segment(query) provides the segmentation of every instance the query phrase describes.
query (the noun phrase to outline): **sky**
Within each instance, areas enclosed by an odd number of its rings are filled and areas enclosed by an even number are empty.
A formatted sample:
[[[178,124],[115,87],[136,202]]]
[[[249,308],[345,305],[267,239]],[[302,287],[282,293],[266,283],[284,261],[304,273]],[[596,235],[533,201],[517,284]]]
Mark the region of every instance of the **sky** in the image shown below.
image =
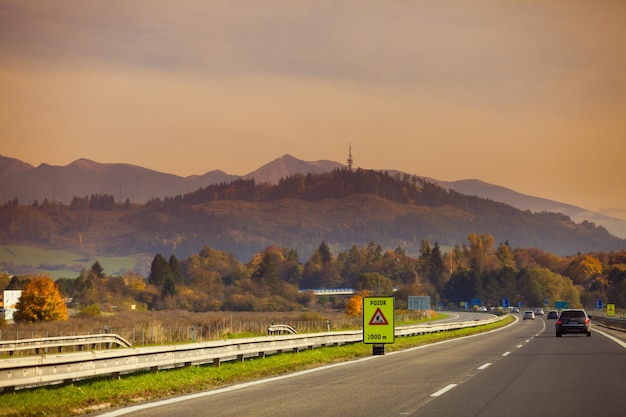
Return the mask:
[[[0,0],[0,154],[34,164],[66,165],[82,157],[103,163],[127,163],[182,176],[202,174],[215,169],[242,176],[287,153],[304,161],[329,160],[345,163],[351,145],[355,168],[392,169],[445,181],[477,179],[530,195],[546,198],[626,218],[626,2],[622,0],[212,0],[72,0],[36,2]]]

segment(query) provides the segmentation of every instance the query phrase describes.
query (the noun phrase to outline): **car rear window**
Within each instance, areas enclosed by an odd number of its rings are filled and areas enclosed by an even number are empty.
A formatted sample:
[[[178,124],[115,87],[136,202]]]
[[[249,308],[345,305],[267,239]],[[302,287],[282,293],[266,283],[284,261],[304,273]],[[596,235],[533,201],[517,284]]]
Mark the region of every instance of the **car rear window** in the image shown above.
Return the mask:
[[[561,317],[584,317],[585,315],[586,314],[582,311],[563,311],[561,315]]]

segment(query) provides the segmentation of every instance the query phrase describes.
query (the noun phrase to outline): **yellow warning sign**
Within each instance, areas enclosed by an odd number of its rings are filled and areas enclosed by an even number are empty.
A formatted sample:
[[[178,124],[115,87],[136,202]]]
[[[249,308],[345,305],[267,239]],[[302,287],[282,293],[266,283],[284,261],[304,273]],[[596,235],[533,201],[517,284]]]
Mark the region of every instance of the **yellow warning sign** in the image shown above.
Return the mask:
[[[390,344],[395,342],[394,309],[394,297],[363,297],[363,341],[367,344]]]
[[[615,314],[615,304],[607,304],[606,306],[607,312],[607,316],[614,316]]]

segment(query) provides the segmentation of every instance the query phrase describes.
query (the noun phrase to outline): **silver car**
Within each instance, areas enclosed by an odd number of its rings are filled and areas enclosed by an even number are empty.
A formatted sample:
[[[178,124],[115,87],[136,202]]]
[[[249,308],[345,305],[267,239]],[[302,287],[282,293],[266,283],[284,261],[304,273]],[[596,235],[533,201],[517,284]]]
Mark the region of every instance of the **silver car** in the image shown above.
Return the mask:
[[[525,311],[523,315],[523,320],[531,319],[534,320],[535,318],[535,314],[531,311]]]

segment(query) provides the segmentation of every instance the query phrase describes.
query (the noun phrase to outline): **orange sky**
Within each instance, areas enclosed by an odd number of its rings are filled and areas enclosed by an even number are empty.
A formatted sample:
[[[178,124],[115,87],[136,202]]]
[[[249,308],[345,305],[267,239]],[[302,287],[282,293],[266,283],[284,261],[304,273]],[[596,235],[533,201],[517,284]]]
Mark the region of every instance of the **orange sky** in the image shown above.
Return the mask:
[[[215,168],[241,176],[286,153],[307,161],[323,159],[345,162],[350,142],[356,167],[397,170],[443,180],[476,178],[534,196],[543,197],[626,218],[626,24],[626,2],[619,0],[537,0],[367,1],[276,0],[264,2],[242,1],[63,1],[31,2],[0,0],[0,154],[35,164],[65,165],[81,157],[101,162],[125,162],[180,175],[202,174]]]

